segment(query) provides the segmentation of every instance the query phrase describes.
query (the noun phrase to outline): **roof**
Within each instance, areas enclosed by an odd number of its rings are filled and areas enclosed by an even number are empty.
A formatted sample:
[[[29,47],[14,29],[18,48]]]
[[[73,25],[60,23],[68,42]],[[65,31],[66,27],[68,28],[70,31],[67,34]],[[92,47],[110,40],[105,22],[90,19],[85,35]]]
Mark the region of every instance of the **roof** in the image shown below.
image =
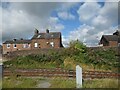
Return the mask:
[[[39,33],[33,36],[32,39],[49,39],[60,38],[61,37],[61,33],[59,32],[50,32],[48,33]]]
[[[4,42],[3,44],[22,44],[27,43],[31,43],[31,40],[19,40],[15,39],[17,40],[9,40]]]
[[[120,30],[117,30],[117,31],[112,34],[115,35],[120,36]]]
[[[105,35],[101,36],[103,37],[108,41],[118,41],[118,36],[116,35]]]

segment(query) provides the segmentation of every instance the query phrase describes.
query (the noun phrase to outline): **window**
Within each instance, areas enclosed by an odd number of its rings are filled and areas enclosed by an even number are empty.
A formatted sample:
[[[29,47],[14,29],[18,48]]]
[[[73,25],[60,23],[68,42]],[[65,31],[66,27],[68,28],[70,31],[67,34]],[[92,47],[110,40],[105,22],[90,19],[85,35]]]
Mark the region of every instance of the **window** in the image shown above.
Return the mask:
[[[50,36],[53,37],[53,35]]]
[[[120,47],[120,43],[118,43],[118,47]]]
[[[10,44],[7,44],[7,48],[10,48]]]
[[[17,48],[17,45],[15,44],[12,45],[14,46],[12,47]]]
[[[23,44],[23,48],[29,48],[30,46],[29,42],[28,44]]]
[[[34,47],[38,47],[38,43],[34,43]]]
[[[50,42],[51,47],[54,47],[54,42]]]
[[[42,35],[38,35],[37,38],[40,38],[41,36]]]

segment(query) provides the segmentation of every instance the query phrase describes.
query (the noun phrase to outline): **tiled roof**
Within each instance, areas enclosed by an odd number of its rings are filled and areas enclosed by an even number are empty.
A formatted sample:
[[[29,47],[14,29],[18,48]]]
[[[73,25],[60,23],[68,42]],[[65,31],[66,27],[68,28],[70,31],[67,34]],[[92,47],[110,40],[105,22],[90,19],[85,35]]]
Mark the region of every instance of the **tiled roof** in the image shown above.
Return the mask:
[[[4,42],[3,44],[22,44],[27,43],[31,43],[31,40],[19,40],[15,39],[17,40],[9,40]]]
[[[104,38],[108,41],[118,41],[118,36],[116,35],[103,35]]]
[[[52,32],[48,33],[39,33],[33,36],[32,39],[51,39],[54,38],[52,39],[56,38],[60,38],[61,37],[61,33],[59,32]]]
[[[117,30],[117,31],[112,34],[115,35],[120,36],[120,30]]]

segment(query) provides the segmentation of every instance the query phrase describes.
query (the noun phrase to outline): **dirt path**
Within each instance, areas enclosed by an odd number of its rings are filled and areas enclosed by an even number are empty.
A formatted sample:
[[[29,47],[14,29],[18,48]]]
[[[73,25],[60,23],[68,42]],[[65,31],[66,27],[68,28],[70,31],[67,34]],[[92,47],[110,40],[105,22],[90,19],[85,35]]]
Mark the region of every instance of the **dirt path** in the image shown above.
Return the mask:
[[[42,81],[41,80],[37,86],[37,88],[48,88],[52,85],[46,80]]]

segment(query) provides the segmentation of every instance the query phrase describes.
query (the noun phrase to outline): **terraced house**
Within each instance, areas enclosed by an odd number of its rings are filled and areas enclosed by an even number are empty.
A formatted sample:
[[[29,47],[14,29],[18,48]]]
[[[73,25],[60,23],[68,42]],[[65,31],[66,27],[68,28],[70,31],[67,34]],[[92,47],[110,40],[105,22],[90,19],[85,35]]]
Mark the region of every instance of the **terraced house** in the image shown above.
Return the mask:
[[[21,40],[16,39],[10,40],[5,41],[3,44],[3,54],[19,50],[27,50],[38,49],[42,48],[41,49],[45,48],[49,49],[47,48],[59,48],[63,47],[62,42],[61,33],[59,32],[49,32],[48,28],[45,33],[38,33],[40,32],[36,29],[34,32],[34,33],[33,37],[29,40],[19,39]]]

